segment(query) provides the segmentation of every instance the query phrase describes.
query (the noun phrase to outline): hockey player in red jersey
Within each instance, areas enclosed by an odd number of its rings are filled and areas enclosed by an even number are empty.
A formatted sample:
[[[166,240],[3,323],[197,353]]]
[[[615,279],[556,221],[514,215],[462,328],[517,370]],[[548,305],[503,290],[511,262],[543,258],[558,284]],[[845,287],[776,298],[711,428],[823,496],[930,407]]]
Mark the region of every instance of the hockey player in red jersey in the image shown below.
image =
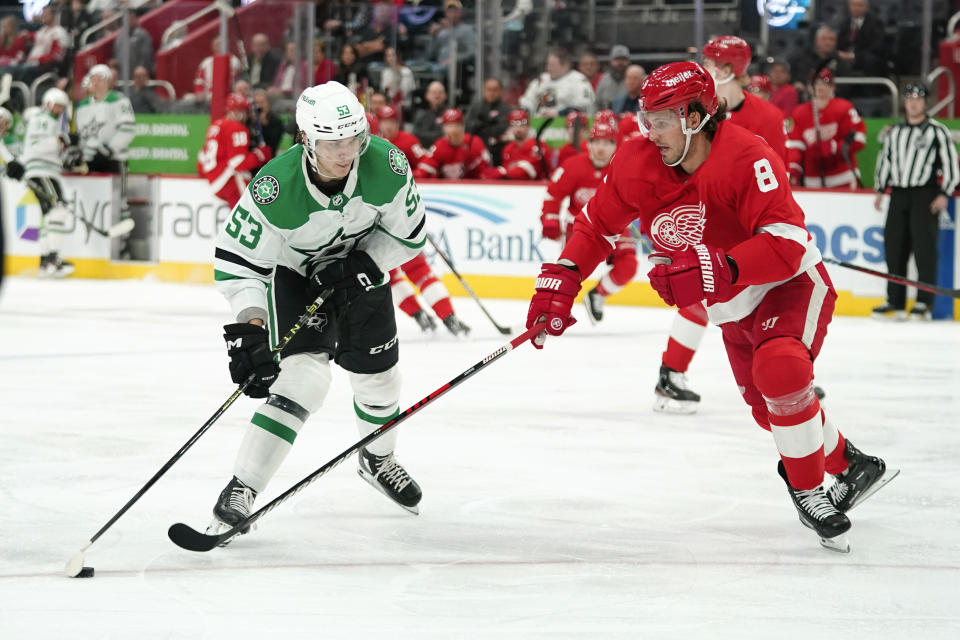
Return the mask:
[[[250,112],[251,103],[247,97],[238,93],[231,93],[226,100],[224,117],[214,122],[208,129],[204,146],[198,155],[197,163],[199,174],[210,182],[211,189],[216,196],[231,206],[236,204],[251,179],[251,171],[267,162],[272,156],[270,148],[265,145],[259,145],[251,151],[249,132],[245,124]]]
[[[626,141],[638,137],[645,137],[640,129],[637,118],[636,113],[624,113],[619,122],[617,127],[618,139],[618,147]]]
[[[577,111],[570,111],[566,117],[566,131],[568,140],[558,151],[555,155],[556,166],[562,165],[566,160],[575,155],[587,151],[586,143],[584,140],[583,132],[587,125],[587,118],[584,113]]]
[[[531,180],[546,178],[551,160],[552,150],[546,145],[529,136],[529,117],[526,111],[522,109],[515,109],[510,112],[508,119],[513,140],[504,147],[502,154],[502,165],[487,168],[484,172],[483,177],[489,179]]]
[[[760,138],[725,118],[711,76],[696,62],[678,62],[657,68],[642,84],[639,115],[650,139],[629,140],[615,157],[597,191],[575,223],[574,232],[556,263],[544,263],[528,310],[527,327],[543,322],[545,329],[531,340],[540,349],[547,335],[559,336],[575,321],[570,312],[583,278],[603,260],[625,227],[637,219],[658,250],[652,257],[651,285],[668,305],[683,307],[705,300],[711,321],[720,326],[734,377],[759,426],[771,431],[780,457],[777,467],[802,522],[816,531],[825,547],[842,552],[850,550],[845,535],[851,524],[845,513],[894,476],[881,459],[863,454],[826,418],[813,389],[813,370],[837,297],[815,242],[804,226],[804,214],[792,197],[782,160]],[[824,486],[824,471],[836,477],[828,491]]]
[[[778,108],[743,90],[743,84],[748,82],[747,72],[751,57],[750,47],[742,38],[727,35],[712,39],[703,47],[704,67],[713,77],[718,98],[726,103],[728,119],[763,138],[785,164],[787,160],[786,138],[783,114]],[[697,410],[701,397],[689,388],[686,373],[705,332],[708,320],[706,308],[701,301],[690,307],[679,309],[672,325],[666,348],[663,355],[655,391],[654,411],[689,414]]]
[[[422,146],[419,140],[415,135],[401,129],[399,113],[393,106],[388,105],[380,108],[377,114],[379,122],[379,135],[398,148],[404,153],[410,166],[416,167],[419,161],[427,152]]]
[[[443,137],[439,138],[429,151],[420,161],[414,173],[415,178],[478,179],[482,177],[485,169],[490,166],[491,157],[482,140],[473,134],[465,135],[464,118],[462,112],[455,108],[447,108],[442,115]]]
[[[422,252],[400,267],[390,271],[390,280],[393,297],[400,309],[415,320],[423,332],[432,332],[436,329],[435,321],[420,304],[411,282],[419,289],[420,294],[451,333],[456,337],[466,338],[471,329],[456,316],[447,289],[431,269],[424,254]]]
[[[854,190],[858,185],[858,172],[855,154],[866,145],[866,128],[855,107],[849,101],[834,96],[834,76],[829,69],[824,68],[817,73],[813,80],[813,100],[797,106],[792,115],[794,121],[788,140],[790,175],[792,183],[809,187],[847,187]]]

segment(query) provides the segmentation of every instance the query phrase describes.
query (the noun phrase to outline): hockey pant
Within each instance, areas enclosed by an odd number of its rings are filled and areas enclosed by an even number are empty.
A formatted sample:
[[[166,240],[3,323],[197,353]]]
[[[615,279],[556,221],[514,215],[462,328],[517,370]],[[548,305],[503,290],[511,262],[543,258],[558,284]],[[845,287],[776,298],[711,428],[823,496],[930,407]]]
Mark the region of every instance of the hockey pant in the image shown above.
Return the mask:
[[[390,271],[390,281],[394,299],[398,300],[398,307],[408,315],[412,316],[421,309],[411,282],[419,289],[422,296],[442,321],[454,312],[448,291],[443,284],[432,271],[422,252],[398,268]]]
[[[662,364],[671,369],[681,372],[686,372],[694,355],[699,347],[706,330],[708,319],[706,308],[704,302],[699,303],[680,309],[675,317],[671,328],[667,346],[662,357]]]
[[[598,292],[605,297],[617,293],[633,278],[636,273],[638,266],[634,241],[628,237],[621,237],[617,241],[613,250],[609,255],[606,262],[609,266],[607,273],[602,276],[597,287]]]
[[[802,490],[811,489],[823,483],[824,471],[836,475],[846,470],[848,464],[844,456],[845,440],[823,411],[813,389],[813,365],[822,345],[833,312],[836,295],[824,265],[820,264],[769,291],[754,311],[741,320],[721,325],[723,340],[735,379],[758,424],[772,434],[792,487]]]
[[[72,232],[72,227],[67,226],[72,213],[66,208],[63,198],[63,189],[59,179],[51,176],[36,176],[26,179],[26,183],[36,196],[39,202],[41,210],[41,225],[38,242],[40,254],[58,253],[62,248],[65,234]]]
[[[248,425],[235,462],[234,476],[258,492],[263,490],[289,452],[300,430],[310,415],[318,411],[324,402],[332,380],[331,359],[347,371],[353,394],[353,413],[361,436],[366,436],[399,415],[400,378],[395,317],[389,286],[380,286],[360,296],[349,307],[341,309],[325,307],[285,348],[278,378],[270,388],[270,395],[254,414]],[[271,339],[274,343],[296,320],[313,296],[307,292],[307,280],[292,271],[278,266],[271,292],[269,316],[276,319],[276,326],[270,326]],[[366,449],[377,455],[387,455],[393,451],[397,440],[397,430],[393,429],[368,445]]]

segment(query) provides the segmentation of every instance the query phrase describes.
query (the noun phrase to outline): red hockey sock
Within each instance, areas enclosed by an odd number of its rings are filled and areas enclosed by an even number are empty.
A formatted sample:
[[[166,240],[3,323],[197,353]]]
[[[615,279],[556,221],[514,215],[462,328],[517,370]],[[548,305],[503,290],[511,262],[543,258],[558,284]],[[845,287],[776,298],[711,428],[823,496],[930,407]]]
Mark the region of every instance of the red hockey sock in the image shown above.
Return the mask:
[[[825,464],[826,472],[835,475],[842,473],[848,468],[849,464],[844,454],[845,450],[845,438],[826,416],[821,410],[821,418],[823,426],[824,438]]]
[[[686,372],[693,357],[703,338],[708,320],[705,306],[702,302],[695,305],[679,309],[674,319],[666,349],[663,353],[662,360],[663,365],[680,372]]]

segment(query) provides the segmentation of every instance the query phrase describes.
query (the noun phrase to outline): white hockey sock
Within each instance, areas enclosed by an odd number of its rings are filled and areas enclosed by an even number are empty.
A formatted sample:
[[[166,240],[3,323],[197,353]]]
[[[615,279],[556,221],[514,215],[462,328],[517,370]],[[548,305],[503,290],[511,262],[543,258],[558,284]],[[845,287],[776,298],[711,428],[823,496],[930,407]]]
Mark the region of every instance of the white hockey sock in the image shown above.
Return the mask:
[[[399,414],[398,403],[395,402],[386,406],[372,406],[361,403],[354,399],[354,405],[357,426],[361,436],[366,436],[394,418]],[[393,452],[396,445],[398,432],[395,428],[383,435],[366,446],[367,450],[376,455],[387,455]]]
[[[245,484],[258,492],[263,491],[289,452],[300,429],[304,423],[295,416],[269,404],[264,404],[256,412],[246,430],[234,467],[234,475]]]

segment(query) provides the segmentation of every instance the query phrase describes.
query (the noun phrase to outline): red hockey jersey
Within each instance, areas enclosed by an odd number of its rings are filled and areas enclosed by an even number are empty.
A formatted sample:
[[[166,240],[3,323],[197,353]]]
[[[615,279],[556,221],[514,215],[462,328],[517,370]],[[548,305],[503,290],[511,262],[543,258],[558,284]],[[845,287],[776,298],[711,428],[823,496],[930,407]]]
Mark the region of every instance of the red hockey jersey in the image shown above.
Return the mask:
[[[439,138],[427,154],[420,161],[414,173],[415,178],[427,178],[440,177],[448,179],[478,179],[482,177],[483,172],[490,164],[491,160],[490,155],[481,139],[474,135],[467,134],[462,144],[454,147],[446,137]]]
[[[809,187],[857,187],[855,154],[866,145],[866,128],[856,109],[849,101],[839,98],[832,98],[824,109],[815,115],[819,118],[819,132],[816,124],[812,101],[798,105],[793,113],[793,126],[788,136],[789,162],[791,174],[803,177],[803,185]]]
[[[542,207],[541,221],[546,217],[559,215],[560,209],[564,198],[569,198],[568,211],[573,219],[579,216],[584,206],[594,196],[605,169],[597,169],[590,160],[588,153],[582,153],[571,157],[553,172]]]
[[[554,158],[557,166],[563,165],[566,160],[576,155],[587,151],[587,144],[586,140],[581,140],[578,148],[570,142],[565,143],[556,153]]]
[[[213,123],[208,129],[204,146],[197,156],[198,173],[208,180],[215,195],[232,206],[238,201],[251,178],[250,172],[268,161],[272,155],[270,148],[266,146],[260,146],[253,150],[249,150],[249,132],[243,123],[227,118],[223,118]]]
[[[427,150],[423,148],[418,138],[413,134],[401,129],[393,139],[388,139],[388,141],[402,151],[405,155],[410,166],[416,167],[421,158],[427,154]]]
[[[539,146],[534,138],[529,138],[520,142],[512,141],[507,144],[502,153],[502,166],[504,170],[504,178],[517,180],[530,180],[546,178],[550,161],[551,150],[541,142]]]
[[[702,242],[722,249],[738,263],[739,275],[730,298],[713,303],[708,309],[711,321],[717,324],[741,319],[754,310],[768,290],[821,262],[819,250],[805,227],[803,213],[792,196],[782,160],[754,134],[729,121],[720,122],[707,159],[692,175],[663,164],[657,145],[643,138],[628,140],[615,155],[595,195],[575,222],[573,235],[560,256],[572,261],[586,277],[610,252],[612,246],[627,225],[635,219],[659,249],[677,251]]]
[[[781,110],[768,102],[750,93],[745,92],[743,102],[738,109],[729,112],[729,119],[735,123],[763,138],[772,149],[778,153],[786,166],[788,162],[786,142],[787,138],[784,125],[784,116]]]

